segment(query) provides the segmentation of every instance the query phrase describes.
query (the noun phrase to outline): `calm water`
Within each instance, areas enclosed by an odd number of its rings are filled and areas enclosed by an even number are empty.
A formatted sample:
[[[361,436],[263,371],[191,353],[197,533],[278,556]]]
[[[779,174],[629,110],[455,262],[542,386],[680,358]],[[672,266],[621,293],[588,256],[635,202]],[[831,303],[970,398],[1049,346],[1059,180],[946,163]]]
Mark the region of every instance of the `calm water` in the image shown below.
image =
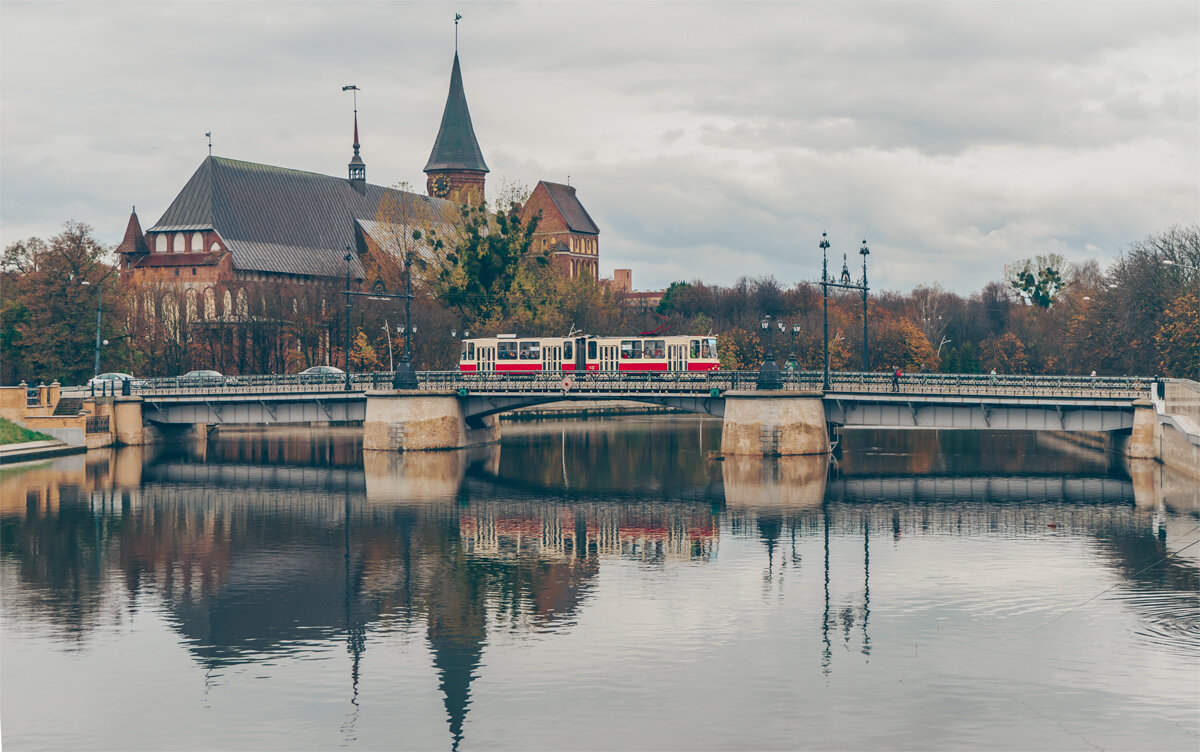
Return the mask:
[[[850,434],[831,473],[823,459],[715,460],[720,423],[688,417],[647,416],[607,420],[505,424],[503,445],[471,451],[400,456],[364,453],[353,430],[219,435],[206,443],[103,451],[0,472],[2,616],[0,620],[0,721],[6,749],[963,749],[1198,749],[1200,734],[1200,521],[1195,485],[1049,435],[903,432]]]

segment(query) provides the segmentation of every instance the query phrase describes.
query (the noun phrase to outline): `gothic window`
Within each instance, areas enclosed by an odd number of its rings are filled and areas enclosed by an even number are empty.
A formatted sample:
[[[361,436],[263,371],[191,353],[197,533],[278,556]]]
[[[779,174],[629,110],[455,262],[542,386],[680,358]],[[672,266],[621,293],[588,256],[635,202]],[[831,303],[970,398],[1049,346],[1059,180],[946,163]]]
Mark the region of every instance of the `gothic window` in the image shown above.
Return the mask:
[[[220,251],[220,247],[219,243],[215,242],[211,245],[210,251],[215,252],[216,252]]]
[[[171,337],[177,337],[179,330],[179,308],[178,303],[173,294],[166,294],[162,300],[162,322],[166,334]]]
[[[196,290],[192,289],[188,289],[185,294],[185,309],[183,322],[185,326],[198,320],[198,296]]]
[[[173,252],[178,253],[186,251],[186,240],[183,233],[175,233],[173,240]]]
[[[248,305],[248,296],[245,289],[238,290],[237,303],[237,315],[243,320],[247,319],[249,314]]]
[[[230,289],[224,290],[222,313],[225,318],[232,318],[234,313],[233,308],[232,295]]]
[[[203,245],[204,241],[203,236],[200,232],[193,233],[191,244],[191,250],[195,252],[203,252]]]
[[[162,253],[167,252],[167,237],[163,234],[155,234],[155,252]]]
[[[216,318],[216,297],[215,292],[212,287],[204,289],[204,304],[203,315],[206,320],[211,320]]]

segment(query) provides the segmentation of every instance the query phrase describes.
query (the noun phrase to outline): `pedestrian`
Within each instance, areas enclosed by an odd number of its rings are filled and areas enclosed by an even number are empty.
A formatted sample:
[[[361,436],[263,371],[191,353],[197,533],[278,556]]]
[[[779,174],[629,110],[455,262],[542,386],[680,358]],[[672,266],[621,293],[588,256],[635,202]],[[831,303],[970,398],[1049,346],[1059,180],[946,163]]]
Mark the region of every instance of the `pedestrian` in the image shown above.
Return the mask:
[[[897,367],[893,375],[892,386],[892,391],[899,391],[899,380],[902,373],[901,369]]]

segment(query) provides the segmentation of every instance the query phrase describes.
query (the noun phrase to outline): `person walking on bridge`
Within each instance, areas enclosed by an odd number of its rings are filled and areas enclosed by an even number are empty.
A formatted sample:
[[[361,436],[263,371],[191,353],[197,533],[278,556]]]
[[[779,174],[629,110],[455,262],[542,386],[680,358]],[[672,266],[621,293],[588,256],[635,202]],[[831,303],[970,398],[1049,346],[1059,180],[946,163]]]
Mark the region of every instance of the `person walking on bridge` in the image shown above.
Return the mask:
[[[892,384],[892,391],[899,391],[899,380],[902,374],[901,368],[897,367],[893,375]]]

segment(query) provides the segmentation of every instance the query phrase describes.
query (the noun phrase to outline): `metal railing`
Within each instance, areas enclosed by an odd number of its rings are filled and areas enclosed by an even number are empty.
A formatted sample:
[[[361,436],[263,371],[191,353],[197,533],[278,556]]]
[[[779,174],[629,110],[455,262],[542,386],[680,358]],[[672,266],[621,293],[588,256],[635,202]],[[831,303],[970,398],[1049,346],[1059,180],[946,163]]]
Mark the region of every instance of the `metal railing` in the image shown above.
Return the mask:
[[[110,416],[106,415],[90,416],[86,419],[85,430],[85,434],[108,433],[110,429]]]
[[[732,390],[758,390],[760,377],[758,371],[658,372],[548,372],[534,373],[427,371],[418,373],[419,388],[425,390],[507,393],[628,394],[717,394]],[[1127,399],[1149,398],[1156,380],[1142,377],[1111,377],[924,373],[899,376],[885,373],[831,372],[829,394],[951,395],[966,396]],[[278,393],[345,393],[345,375],[316,375],[254,375],[229,377],[221,381],[187,381],[179,378],[149,379],[133,381],[132,392],[146,396],[259,394]],[[821,371],[782,371],[778,388],[787,391],[823,391]],[[349,392],[391,388],[392,372],[351,373]]]

